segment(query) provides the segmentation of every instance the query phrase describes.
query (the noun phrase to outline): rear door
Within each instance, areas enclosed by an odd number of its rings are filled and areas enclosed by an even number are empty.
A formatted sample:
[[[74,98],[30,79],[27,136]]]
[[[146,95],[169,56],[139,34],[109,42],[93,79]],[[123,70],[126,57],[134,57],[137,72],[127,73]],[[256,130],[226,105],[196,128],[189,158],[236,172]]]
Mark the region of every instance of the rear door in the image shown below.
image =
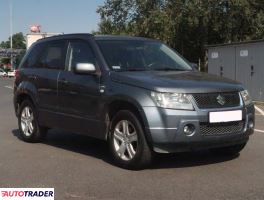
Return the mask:
[[[27,73],[27,76],[30,81],[33,82],[37,90],[37,96],[36,98],[39,110],[39,121],[41,125],[49,127],[57,127],[58,121],[60,120],[57,115],[58,109],[58,87],[57,82],[59,74],[65,67],[65,60],[67,48],[67,43],[63,40],[53,40],[51,41],[43,42],[42,47],[40,50],[40,54],[34,62],[33,67],[31,67]]]
[[[100,81],[100,76],[95,74],[78,74],[74,73],[74,69],[78,63],[89,63],[97,65],[95,55],[88,41],[84,40],[70,40],[68,45],[67,62],[67,69],[61,72],[59,76],[58,82],[58,86],[59,108],[63,118],[61,126],[69,130],[87,134],[96,137],[102,137],[98,133],[98,129],[101,125],[100,126],[99,113],[99,104],[101,95],[99,91]]]
[[[58,40],[56,41],[49,41],[46,45],[40,56],[37,62],[37,72],[35,73],[36,77],[32,77],[37,79],[38,91],[38,101],[40,109],[50,112],[58,112],[58,98],[57,83],[58,77],[60,72],[65,69],[65,65],[66,49],[67,51],[66,45],[66,41],[62,40]]]

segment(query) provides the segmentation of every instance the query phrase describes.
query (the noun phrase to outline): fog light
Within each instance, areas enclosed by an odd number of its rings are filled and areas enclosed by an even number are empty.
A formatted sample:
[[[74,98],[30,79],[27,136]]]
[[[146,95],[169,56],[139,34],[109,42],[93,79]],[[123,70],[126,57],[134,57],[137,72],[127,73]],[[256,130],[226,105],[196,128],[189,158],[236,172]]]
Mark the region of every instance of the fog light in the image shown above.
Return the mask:
[[[191,124],[188,124],[184,126],[183,131],[187,136],[193,136],[195,132],[195,126]]]
[[[254,122],[253,121],[249,121],[248,126],[249,129],[253,129],[254,127]]]

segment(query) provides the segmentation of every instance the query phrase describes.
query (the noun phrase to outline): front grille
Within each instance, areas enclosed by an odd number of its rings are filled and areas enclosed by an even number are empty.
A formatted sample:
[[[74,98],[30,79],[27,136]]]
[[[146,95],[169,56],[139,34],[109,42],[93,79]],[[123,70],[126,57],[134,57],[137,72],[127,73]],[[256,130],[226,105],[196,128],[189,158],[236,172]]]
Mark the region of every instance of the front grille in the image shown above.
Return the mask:
[[[218,108],[235,107],[240,105],[240,102],[239,93],[233,93],[227,92],[229,93],[209,93],[193,94],[193,97],[198,107],[199,108],[203,109],[214,108]],[[219,101],[220,100],[222,101]]]
[[[236,121],[238,122],[233,122],[215,123],[200,123],[200,131],[202,135],[215,135],[230,134],[237,133],[242,131],[244,127],[244,121]]]

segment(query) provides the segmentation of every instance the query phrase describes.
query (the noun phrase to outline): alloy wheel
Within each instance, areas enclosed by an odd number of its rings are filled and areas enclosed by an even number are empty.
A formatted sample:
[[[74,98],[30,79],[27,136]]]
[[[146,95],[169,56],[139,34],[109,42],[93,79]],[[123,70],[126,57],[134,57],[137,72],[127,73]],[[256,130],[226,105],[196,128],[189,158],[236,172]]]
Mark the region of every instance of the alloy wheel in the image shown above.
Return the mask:
[[[122,120],[117,123],[115,127],[113,136],[114,144],[114,148],[118,156],[123,160],[128,161],[133,159],[136,154],[138,145],[138,138],[136,130],[133,124],[127,120]]]
[[[34,127],[33,123],[34,117],[32,109],[28,106],[24,107],[21,113],[21,128],[24,134],[24,135],[28,137],[32,135],[34,131]]]

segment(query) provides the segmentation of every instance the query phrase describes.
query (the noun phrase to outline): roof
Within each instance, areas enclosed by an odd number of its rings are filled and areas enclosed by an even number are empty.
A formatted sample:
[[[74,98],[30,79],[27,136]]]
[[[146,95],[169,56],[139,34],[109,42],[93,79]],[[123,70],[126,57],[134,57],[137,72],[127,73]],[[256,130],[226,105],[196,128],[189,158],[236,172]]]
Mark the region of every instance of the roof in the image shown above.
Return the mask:
[[[41,40],[57,39],[63,39],[75,37],[90,37],[94,35],[87,33],[74,33],[72,34],[67,34],[55,35],[53,36],[40,39]]]
[[[206,45],[206,47],[207,49],[217,47],[229,46],[233,46],[245,44],[250,44],[264,42],[264,39],[261,39],[259,40],[244,41],[240,42],[226,43],[220,44]]]
[[[147,41],[156,41],[158,40],[148,38],[140,37],[129,36],[121,35],[94,35],[87,33],[75,33],[73,34],[67,34],[55,35],[53,36],[40,39],[39,41],[44,41],[58,39],[64,39],[78,37],[76,38],[90,37],[94,37],[96,41],[97,40],[130,40]]]

